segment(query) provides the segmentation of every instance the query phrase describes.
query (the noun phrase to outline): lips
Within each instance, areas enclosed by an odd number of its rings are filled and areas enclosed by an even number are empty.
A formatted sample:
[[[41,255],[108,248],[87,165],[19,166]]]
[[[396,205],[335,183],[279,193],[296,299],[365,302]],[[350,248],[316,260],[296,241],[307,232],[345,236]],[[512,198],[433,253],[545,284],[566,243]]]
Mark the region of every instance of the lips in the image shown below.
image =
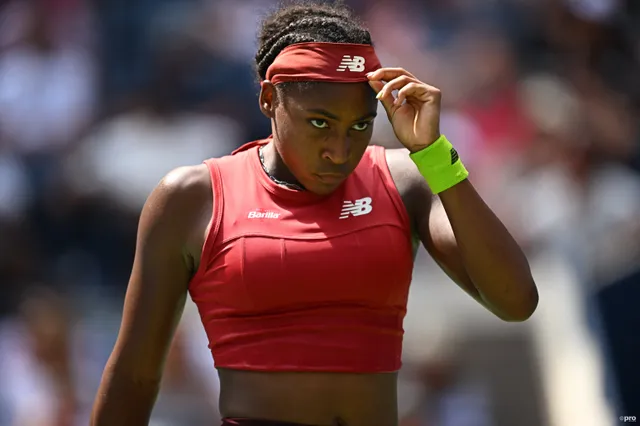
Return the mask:
[[[345,180],[347,176],[347,175],[343,174],[333,173],[325,173],[321,174],[316,174],[317,178],[322,182],[328,184],[336,184],[341,182]]]

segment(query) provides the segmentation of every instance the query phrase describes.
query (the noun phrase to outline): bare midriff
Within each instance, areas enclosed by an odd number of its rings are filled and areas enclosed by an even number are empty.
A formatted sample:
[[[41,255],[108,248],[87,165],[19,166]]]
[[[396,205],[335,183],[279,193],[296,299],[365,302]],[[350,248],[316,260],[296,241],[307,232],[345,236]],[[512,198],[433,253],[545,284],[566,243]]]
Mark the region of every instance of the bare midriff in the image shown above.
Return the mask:
[[[222,369],[218,369],[220,380],[220,411],[223,417],[273,420],[317,426],[394,426],[398,425],[397,400],[397,373],[364,374],[348,373],[290,372],[262,372]]]

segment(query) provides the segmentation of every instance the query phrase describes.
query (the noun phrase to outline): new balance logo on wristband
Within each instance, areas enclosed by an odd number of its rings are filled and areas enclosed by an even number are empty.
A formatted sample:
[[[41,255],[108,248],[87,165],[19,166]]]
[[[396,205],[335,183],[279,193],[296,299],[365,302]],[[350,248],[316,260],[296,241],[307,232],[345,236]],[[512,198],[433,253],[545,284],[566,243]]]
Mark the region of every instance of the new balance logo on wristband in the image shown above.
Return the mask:
[[[347,70],[347,69],[352,72],[360,72],[364,71],[365,67],[365,58],[360,56],[354,56],[352,57],[348,55],[344,55],[340,64],[336,71],[343,72]]]
[[[369,197],[364,197],[366,198],[359,199],[354,202],[348,201],[344,201],[342,209],[340,215],[339,219],[347,219],[350,215],[355,216],[360,216],[365,215],[371,213],[372,209],[372,199]]]
[[[459,156],[456,150],[452,147],[450,151],[451,155],[451,163],[452,165],[456,163],[459,160]]]

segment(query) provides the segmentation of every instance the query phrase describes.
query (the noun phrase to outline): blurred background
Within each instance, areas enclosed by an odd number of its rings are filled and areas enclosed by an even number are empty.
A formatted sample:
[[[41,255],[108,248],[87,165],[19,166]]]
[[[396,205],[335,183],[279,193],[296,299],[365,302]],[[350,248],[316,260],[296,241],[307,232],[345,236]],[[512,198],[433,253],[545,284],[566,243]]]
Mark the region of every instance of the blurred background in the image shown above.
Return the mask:
[[[405,357],[399,392],[402,426],[604,426],[621,424],[620,416],[640,416],[640,96],[640,0],[358,0],[348,2],[369,25],[384,66],[403,66],[444,92],[443,132],[454,142],[471,173],[475,185],[527,251],[541,292],[538,312],[525,324],[506,324],[493,317],[452,284],[422,251],[417,260],[406,322]],[[165,173],[177,166],[199,163],[208,157],[224,155],[245,142],[268,136],[271,128],[257,107],[258,86],[252,67],[259,18],[275,4],[269,0],[0,0],[0,426],[59,426],[86,425],[101,373],[116,337],[133,254],[138,215],[148,194]],[[154,413],[152,425],[216,425],[217,378],[197,312],[188,305],[169,358],[162,391]],[[376,124],[375,144],[398,146],[383,114]]]

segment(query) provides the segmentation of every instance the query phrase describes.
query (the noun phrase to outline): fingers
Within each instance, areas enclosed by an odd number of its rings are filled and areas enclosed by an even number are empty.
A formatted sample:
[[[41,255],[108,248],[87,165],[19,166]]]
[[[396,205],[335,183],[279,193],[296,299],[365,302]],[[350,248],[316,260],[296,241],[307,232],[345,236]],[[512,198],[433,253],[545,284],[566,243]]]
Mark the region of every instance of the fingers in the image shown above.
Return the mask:
[[[407,84],[399,90],[394,104],[401,105],[407,98],[411,97],[422,102],[430,102],[439,103],[441,99],[441,93],[439,89],[422,83],[411,82]]]
[[[370,85],[377,94],[378,98],[391,118],[395,112],[406,100],[429,103],[431,102],[439,104],[441,99],[440,90],[424,83],[407,71],[402,68],[382,68],[367,75]],[[392,93],[397,90],[396,98]]]
[[[415,81],[415,79],[405,75],[403,75],[393,79],[384,85],[382,89],[378,94],[379,99],[386,96],[390,94],[395,90],[398,90],[411,83]]]
[[[378,98],[382,104],[390,118],[392,115],[392,109],[394,105],[394,98],[391,92],[389,92],[385,95],[381,92],[385,85],[382,81],[368,81],[373,90],[378,94]]]
[[[419,94],[421,87],[417,84],[412,82],[407,84],[399,90],[396,98],[394,104],[401,105],[408,96]],[[424,88],[421,89],[424,91]]]
[[[386,83],[384,83],[380,81],[369,81],[369,84],[376,94],[377,95],[381,91],[385,84]]]
[[[414,75],[402,68],[381,68],[367,75],[370,80],[376,80],[391,81],[391,80],[401,76],[407,76],[411,78],[415,79]]]

